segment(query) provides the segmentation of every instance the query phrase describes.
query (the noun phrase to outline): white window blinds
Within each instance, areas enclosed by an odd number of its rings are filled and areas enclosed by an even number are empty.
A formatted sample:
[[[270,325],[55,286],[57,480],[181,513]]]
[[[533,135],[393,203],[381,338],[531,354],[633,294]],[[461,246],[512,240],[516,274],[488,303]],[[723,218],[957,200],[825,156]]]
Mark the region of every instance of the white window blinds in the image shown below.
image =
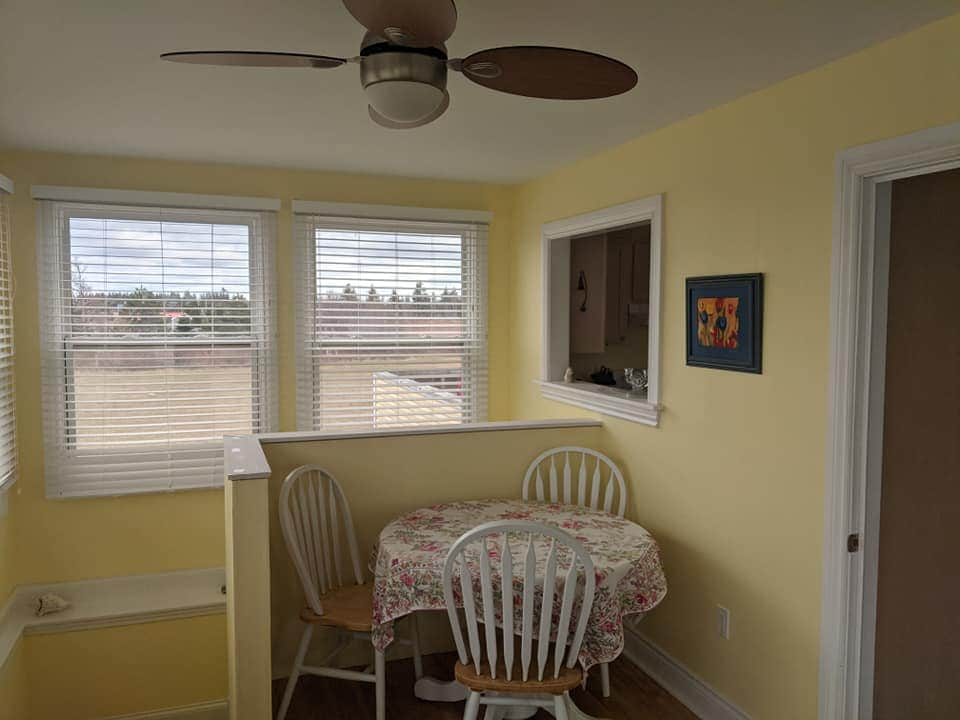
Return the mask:
[[[0,490],[7,488],[16,481],[17,459],[14,381],[13,292],[13,281],[11,259],[11,244],[10,195],[8,190],[12,190],[12,184],[0,175]]]
[[[143,207],[67,202],[43,201],[39,247],[45,459],[48,496],[116,494],[223,485],[223,436],[274,430],[276,413],[275,334],[272,256],[276,214],[269,212]]]
[[[487,227],[485,223],[429,222],[333,217],[297,212],[295,219],[298,253],[298,424],[301,430],[346,430],[474,422],[486,419],[487,383],[486,273]]]

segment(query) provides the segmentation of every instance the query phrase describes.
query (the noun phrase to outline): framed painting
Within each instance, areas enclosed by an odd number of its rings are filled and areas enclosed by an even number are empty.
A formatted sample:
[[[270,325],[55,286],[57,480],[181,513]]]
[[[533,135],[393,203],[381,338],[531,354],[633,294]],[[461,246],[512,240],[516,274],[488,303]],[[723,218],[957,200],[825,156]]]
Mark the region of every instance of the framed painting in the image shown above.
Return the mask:
[[[686,278],[686,315],[687,365],[754,373],[762,373],[763,275],[759,273]]]

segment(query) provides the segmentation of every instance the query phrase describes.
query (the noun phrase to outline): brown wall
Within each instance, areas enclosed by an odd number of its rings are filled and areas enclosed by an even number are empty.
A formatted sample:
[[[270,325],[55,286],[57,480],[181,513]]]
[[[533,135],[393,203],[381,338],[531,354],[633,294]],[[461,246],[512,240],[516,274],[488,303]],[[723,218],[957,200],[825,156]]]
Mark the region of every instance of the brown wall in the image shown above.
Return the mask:
[[[572,355],[589,353],[594,354],[602,354],[604,347],[604,319],[606,311],[606,290],[608,270],[605,261],[606,240],[603,234],[572,239],[570,243],[570,264],[571,268],[570,289],[570,346]],[[584,298],[584,292],[577,289],[580,271],[584,272],[586,287],[586,310],[580,311]]]
[[[650,260],[650,222],[633,227],[617,229],[601,235],[571,239],[570,316],[570,364],[577,378],[585,380],[603,365],[614,370],[622,387],[628,387],[622,377],[626,367],[646,368],[648,364],[649,286]],[[580,269],[586,273],[590,292],[587,311],[579,311],[584,294],[576,289]],[[637,303],[643,308],[641,313],[628,316],[626,303]]]
[[[874,716],[878,720],[922,720],[960,717],[960,170],[895,181],[892,196],[890,273],[882,490]]]

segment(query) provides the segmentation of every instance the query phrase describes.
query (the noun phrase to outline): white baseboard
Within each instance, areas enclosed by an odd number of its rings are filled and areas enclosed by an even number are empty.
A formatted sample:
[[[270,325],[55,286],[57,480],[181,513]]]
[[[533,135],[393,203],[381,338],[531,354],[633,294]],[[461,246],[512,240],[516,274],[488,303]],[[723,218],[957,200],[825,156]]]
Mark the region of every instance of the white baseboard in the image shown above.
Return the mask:
[[[221,701],[211,702],[142,713],[111,717],[103,720],[227,720],[229,714],[227,701]]]
[[[624,656],[636,665],[682,703],[702,720],[750,720],[748,715],[720,695],[715,690],[654,644],[629,628],[625,628],[625,639]]]

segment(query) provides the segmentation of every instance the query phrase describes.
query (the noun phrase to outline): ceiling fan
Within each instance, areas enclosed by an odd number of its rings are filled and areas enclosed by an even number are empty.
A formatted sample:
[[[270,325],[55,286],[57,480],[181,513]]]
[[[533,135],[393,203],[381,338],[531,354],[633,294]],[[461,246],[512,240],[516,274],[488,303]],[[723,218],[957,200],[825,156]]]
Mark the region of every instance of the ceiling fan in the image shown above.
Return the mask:
[[[609,97],[629,91],[637,84],[637,72],[620,61],[590,52],[548,46],[512,46],[481,50],[461,59],[448,59],[445,44],[456,28],[457,10],[453,0],[343,0],[346,8],[366,30],[358,57],[345,58],[297,53],[250,51],[208,51],[172,52],[161,55],[164,60],[207,65],[330,69],[350,63],[359,64],[370,117],[379,125],[396,130],[422,126],[439,118],[448,108],[447,70],[457,71],[473,82],[496,91],[537,98],[579,100]]]

